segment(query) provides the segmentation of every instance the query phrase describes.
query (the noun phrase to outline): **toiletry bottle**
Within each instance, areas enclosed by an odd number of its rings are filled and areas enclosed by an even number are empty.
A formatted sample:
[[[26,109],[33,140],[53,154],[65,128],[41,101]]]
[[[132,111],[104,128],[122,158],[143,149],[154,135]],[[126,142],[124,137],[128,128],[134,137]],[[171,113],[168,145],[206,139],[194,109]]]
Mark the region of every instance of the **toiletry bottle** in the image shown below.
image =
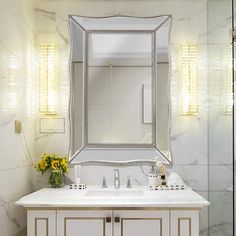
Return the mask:
[[[149,172],[148,177],[148,184],[149,190],[155,190],[157,180],[157,176],[158,176],[157,172],[154,166],[152,166]]]
[[[161,180],[161,185],[164,186],[166,186],[166,178],[165,174],[161,174],[160,176],[162,181]]]
[[[79,185],[81,183],[80,174],[81,168],[78,164],[78,166],[75,166],[74,169],[75,173],[74,171],[75,175],[75,184]]]

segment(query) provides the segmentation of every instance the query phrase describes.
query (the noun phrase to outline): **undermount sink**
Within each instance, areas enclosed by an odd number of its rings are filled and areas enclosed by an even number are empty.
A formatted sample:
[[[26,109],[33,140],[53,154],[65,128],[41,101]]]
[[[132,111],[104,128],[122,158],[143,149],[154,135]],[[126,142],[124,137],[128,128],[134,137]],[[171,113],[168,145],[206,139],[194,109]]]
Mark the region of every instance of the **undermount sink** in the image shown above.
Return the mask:
[[[130,197],[136,197],[143,196],[144,194],[143,190],[133,190],[113,189],[103,189],[99,190],[99,189],[97,190],[88,190],[85,196],[96,197]]]

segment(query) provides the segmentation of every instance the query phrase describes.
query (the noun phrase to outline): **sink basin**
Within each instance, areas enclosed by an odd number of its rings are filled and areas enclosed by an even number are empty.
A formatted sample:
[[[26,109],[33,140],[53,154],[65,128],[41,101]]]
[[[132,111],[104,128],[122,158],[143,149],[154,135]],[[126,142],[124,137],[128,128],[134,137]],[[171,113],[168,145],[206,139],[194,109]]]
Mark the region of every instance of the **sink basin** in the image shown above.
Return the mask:
[[[125,190],[117,189],[119,190],[111,189],[103,189],[99,190],[88,190],[85,196],[96,197],[136,197],[143,196],[144,194],[143,190]]]

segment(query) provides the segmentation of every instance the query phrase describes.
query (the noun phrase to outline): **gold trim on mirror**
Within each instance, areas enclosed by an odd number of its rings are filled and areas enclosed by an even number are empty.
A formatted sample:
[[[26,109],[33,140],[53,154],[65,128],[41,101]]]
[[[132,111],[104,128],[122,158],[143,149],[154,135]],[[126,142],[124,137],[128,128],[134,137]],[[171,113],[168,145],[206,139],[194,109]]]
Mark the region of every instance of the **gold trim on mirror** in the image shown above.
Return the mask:
[[[180,235],[181,229],[181,222],[182,220],[187,221],[188,221],[189,225],[189,235],[188,236],[191,236],[192,228],[192,219],[189,217],[185,217],[187,218],[178,218],[178,236],[186,236],[188,235]]]
[[[147,221],[148,220],[156,220],[160,221],[160,236],[162,236],[163,227],[162,224],[162,218],[121,218],[121,236],[124,236],[124,231],[123,233],[124,229],[124,221],[127,220],[132,220],[130,221],[134,220],[132,221],[137,220],[143,220]]]
[[[35,225],[34,223],[35,227],[35,236],[38,236],[37,230],[38,222],[39,220],[44,221],[46,221],[46,236],[49,236],[48,229],[48,218],[35,218]]]
[[[106,234],[105,230],[105,226],[106,218],[102,217],[65,217],[64,220],[64,236],[67,236],[66,230],[67,224],[66,226],[67,220],[102,220],[103,222],[103,236],[107,235]]]

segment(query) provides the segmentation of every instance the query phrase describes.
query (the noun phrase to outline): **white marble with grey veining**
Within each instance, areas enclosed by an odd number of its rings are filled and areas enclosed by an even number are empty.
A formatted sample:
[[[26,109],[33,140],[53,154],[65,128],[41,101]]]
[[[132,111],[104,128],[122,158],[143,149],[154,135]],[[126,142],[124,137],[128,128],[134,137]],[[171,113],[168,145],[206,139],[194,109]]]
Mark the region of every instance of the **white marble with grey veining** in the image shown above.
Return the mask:
[[[206,164],[207,146],[206,148],[207,138],[207,130],[206,113],[207,109],[206,98],[207,91],[206,86],[206,78],[207,70],[205,60],[206,51],[203,45],[206,44],[206,39],[207,29],[206,18],[207,20],[207,6],[206,1],[163,1],[149,2],[148,6],[140,2],[134,6],[134,2],[129,2],[125,3],[125,9],[123,3],[109,2],[104,3],[98,2],[70,2],[66,3],[62,1],[59,5],[52,2],[38,2],[35,7],[36,21],[36,39],[37,43],[57,43],[62,48],[68,49],[68,14],[95,15],[110,15],[119,13],[131,15],[148,15],[169,14],[173,14],[173,29],[171,35],[171,41],[172,69],[174,73],[172,73],[172,100],[173,110],[173,116],[172,133],[171,135],[173,154],[176,164],[196,165],[201,164]],[[199,70],[201,81],[201,102],[199,105],[200,114],[196,117],[184,117],[179,115],[178,107],[174,107],[174,104],[179,104],[178,96],[176,96],[178,92],[179,68],[179,48],[180,44],[189,43],[201,43],[200,47],[201,65]],[[68,134],[62,135],[50,135],[50,137],[40,135],[36,132],[36,150],[36,155],[40,156],[43,151],[47,151],[49,147],[46,142],[49,141],[51,150],[55,150],[53,143],[61,139],[63,144],[68,137]],[[68,87],[64,87],[63,90],[68,92]],[[63,146],[65,154],[67,151],[66,146]],[[60,80],[62,81],[69,79],[65,77]],[[68,54],[63,60],[68,60]],[[62,110],[66,104],[61,105]],[[182,148],[188,146],[188,149]],[[60,154],[63,150],[60,148]],[[93,10],[96,9],[96,14]]]
[[[16,205],[20,205],[26,207],[171,207],[177,207],[181,208],[186,207],[199,207],[208,206],[210,203],[191,189],[181,190],[150,191],[147,187],[131,188],[133,189],[121,188],[116,190],[108,188],[109,189],[104,189],[89,186],[86,190],[71,190],[68,185],[63,188],[55,189],[45,188],[23,197],[16,202]]]
[[[232,205],[233,193],[231,192],[210,192],[209,194],[209,198],[211,201],[211,205],[209,208],[209,236],[232,236],[233,228],[233,209]]]
[[[26,226],[26,213],[24,209],[13,204],[16,200],[26,194],[32,192],[33,186],[33,175],[32,166],[34,155],[34,145],[33,108],[33,83],[34,73],[33,69],[34,33],[33,34],[34,27],[33,20],[34,14],[32,2],[28,0],[10,0],[8,1],[0,1],[0,136],[1,134],[0,148],[0,220],[1,235],[7,236],[18,235],[24,235]],[[22,121],[22,130],[21,134],[15,134],[15,130],[14,123],[16,119]]]
[[[207,95],[206,82],[207,84],[206,52],[205,48],[207,29],[206,21],[207,17],[207,8],[206,1],[172,2],[174,1],[157,1],[155,2],[149,2],[148,6],[140,2],[134,5],[132,2],[126,2],[125,9],[123,3],[108,2],[104,3],[94,2],[90,3],[86,2],[72,2],[56,4],[52,2],[38,2],[35,7],[36,19],[36,39],[37,43],[52,42],[58,43],[62,48],[68,49],[68,26],[67,22],[68,14],[95,15],[110,15],[120,13],[130,15],[144,15],[173,14],[173,30],[171,39],[172,73],[172,89],[173,121],[171,138],[174,161],[178,172],[183,172],[184,178],[187,181],[198,191],[207,191],[207,166],[200,166],[207,163],[207,119],[206,115],[207,111],[206,93]],[[201,91],[200,116],[192,117],[184,117],[179,115],[178,106],[179,101],[175,99],[178,92],[179,70],[180,65],[178,60],[180,43],[190,43],[198,42],[203,43],[200,45],[201,65],[199,69],[201,81]],[[65,143],[68,139],[68,132],[64,135],[42,135],[36,132],[36,156],[39,157],[44,152],[51,151],[61,153],[67,153],[67,149]],[[99,185],[101,181],[101,173],[106,173],[108,182],[112,182],[113,173],[111,168],[101,167],[83,167],[81,171],[81,177],[86,183]],[[134,185],[147,184],[147,178],[143,175],[139,168],[125,168],[121,170],[123,182],[125,182],[128,175],[133,176]],[[100,152],[95,153],[101,157],[106,153]],[[64,54],[63,61],[68,60],[68,55]],[[62,146],[58,147],[57,143],[61,140]],[[67,77],[62,77],[61,81],[67,80]],[[62,91],[66,91],[69,88],[65,86]],[[59,72],[67,73],[63,69]],[[64,109],[65,103],[60,109]],[[192,174],[194,169],[194,177]]]
[[[2,1],[0,3],[0,93],[0,131],[5,140],[0,143],[1,151],[0,159],[1,163],[0,172],[5,172],[4,178],[11,179],[14,174],[22,179],[19,186],[30,186],[28,179],[31,175],[27,168],[20,170],[23,166],[32,165],[34,145],[36,160],[43,152],[53,152],[64,155],[68,153],[68,131],[67,112],[69,87],[68,72],[69,42],[67,18],[68,14],[94,15],[110,15],[114,14],[143,15],[173,14],[173,28],[171,40],[172,75],[171,89],[172,101],[172,114],[173,118],[171,140],[174,162],[173,170],[179,173],[189,185],[198,191],[208,192],[208,188],[215,191],[228,191],[232,177],[229,172],[231,166],[223,167],[232,163],[232,153],[230,117],[226,117],[219,108],[223,106],[224,81],[228,72],[227,57],[227,50],[230,38],[231,18],[230,0],[217,1],[213,0],[168,1],[113,1],[35,1],[35,12],[32,11],[32,5],[28,1],[18,0]],[[66,118],[66,134],[40,135],[38,125],[37,100],[33,111],[29,92],[34,85],[37,93],[37,79],[33,85],[32,81],[33,75],[31,62],[33,57],[30,53],[32,45],[32,30],[35,26],[35,45],[42,43],[57,43],[59,51],[59,72],[60,116]],[[179,98],[178,94],[180,70],[179,57],[179,46],[184,43],[197,43],[199,47],[199,114],[190,118],[179,115]],[[12,208],[7,207],[9,215],[1,210],[4,219],[3,232],[7,235],[12,235],[18,231],[17,226],[12,219],[19,221],[19,217]],[[142,174],[139,167],[121,171],[125,183],[127,175],[132,175],[134,184],[141,185],[147,182],[146,176]],[[96,172],[96,168],[85,167],[81,170],[82,178],[88,182],[100,184],[101,175]],[[15,119],[22,119],[25,135],[16,136],[13,132]],[[10,190],[0,194],[2,205],[9,206],[3,201],[19,196]],[[36,174],[35,185],[42,186],[47,181],[47,177],[41,178],[40,174]],[[112,170],[104,168],[98,169],[107,174],[108,181],[112,182],[113,175]],[[213,232],[223,232],[221,227],[222,223],[216,220]],[[35,112],[35,123],[33,128],[30,116]],[[223,194],[221,200],[227,199],[228,206],[233,202]],[[208,163],[217,166],[210,169],[208,173]],[[24,188],[20,194],[27,193],[30,188]],[[222,210],[222,220],[228,212]],[[33,13],[37,24],[33,25]],[[209,172],[211,176],[208,187],[208,177]],[[35,127],[35,139],[32,131]],[[6,172],[5,169],[12,169]],[[227,174],[223,174],[226,169]]]

